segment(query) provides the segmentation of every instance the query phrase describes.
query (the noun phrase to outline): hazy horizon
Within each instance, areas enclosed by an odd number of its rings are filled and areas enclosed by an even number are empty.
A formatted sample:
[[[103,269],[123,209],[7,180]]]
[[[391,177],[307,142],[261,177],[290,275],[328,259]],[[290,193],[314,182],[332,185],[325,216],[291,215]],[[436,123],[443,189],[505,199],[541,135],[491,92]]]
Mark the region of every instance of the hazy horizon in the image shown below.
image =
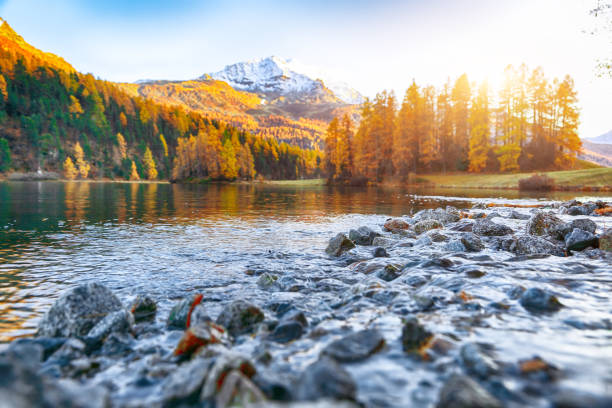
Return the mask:
[[[77,69],[111,81],[132,82],[141,79],[192,79],[234,63],[275,55],[317,67],[369,97],[384,89],[394,90],[400,101],[413,78],[421,85],[441,86],[448,78],[454,79],[465,72],[472,81],[489,80],[497,91],[505,65],[526,63],[531,69],[541,65],[548,77],[561,77],[568,73],[575,79],[581,110],[580,136],[584,138],[595,137],[612,129],[607,103],[612,95],[612,80],[595,76],[596,59],[605,57],[609,46],[607,39],[589,34],[595,22],[587,11],[595,4],[592,0],[534,1],[460,1],[438,0],[425,3],[413,1],[337,1],[330,4],[320,1],[310,3],[267,1],[211,1],[177,0],[132,1],[127,4],[115,0],[102,3],[94,1],[59,0],[52,3],[34,0],[0,0],[0,15],[27,41],[38,48],[60,55]]]

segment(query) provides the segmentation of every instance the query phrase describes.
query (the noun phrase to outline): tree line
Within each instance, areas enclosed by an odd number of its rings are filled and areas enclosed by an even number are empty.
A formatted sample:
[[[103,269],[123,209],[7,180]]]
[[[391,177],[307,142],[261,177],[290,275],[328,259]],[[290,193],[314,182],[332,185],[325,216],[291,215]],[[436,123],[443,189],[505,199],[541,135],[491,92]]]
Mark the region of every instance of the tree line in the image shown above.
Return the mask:
[[[177,106],[159,104],[147,99],[130,95],[113,83],[97,79],[90,74],[81,74],[73,70],[60,69],[45,58],[57,57],[42,53],[25,53],[7,37],[2,37],[3,45],[0,49],[0,171],[21,170],[34,171],[38,169],[63,172],[67,178],[175,179],[179,180],[191,177],[208,177],[214,179],[252,178],[258,176],[266,178],[298,178],[318,176],[322,158],[320,152],[291,146],[266,137],[257,136],[205,116]]]
[[[460,171],[478,172],[509,172],[571,168],[582,146],[577,132],[579,120],[578,101],[573,79],[568,75],[561,79],[548,80],[540,67],[530,71],[524,63],[520,67],[508,66],[505,70],[502,88],[495,94],[486,81],[479,84],[470,83],[466,74],[460,75],[452,85],[449,80],[440,90],[430,86],[420,87],[414,80],[407,90],[399,107],[393,92],[382,91],[372,100],[366,100],[361,109],[361,120],[357,129],[348,116],[332,120],[327,130],[325,150],[324,171],[330,180],[339,182],[362,181],[379,181],[391,177],[406,179],[412,173]]]

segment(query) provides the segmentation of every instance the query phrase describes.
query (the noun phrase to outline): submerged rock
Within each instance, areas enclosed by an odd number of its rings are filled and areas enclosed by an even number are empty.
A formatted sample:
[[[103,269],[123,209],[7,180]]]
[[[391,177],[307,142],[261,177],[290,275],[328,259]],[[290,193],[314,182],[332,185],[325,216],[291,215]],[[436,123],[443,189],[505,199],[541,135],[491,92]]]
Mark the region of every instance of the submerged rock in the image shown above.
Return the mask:
[[[330,255],[335,256],[339,256],[343,253],[353,248],[355,248],[355,244],[348,238],[344,234],[340,233],[333,238],[329,241],[328,246],[325,251]]]
[[[563,307],[563,306],[555,296],[547,291],[537,288],[530,288],[521,295],[519,302],[524,308],[531,312],[552,312],[557,311]]]
[[[120,310],[122,306],[118,298],[106,287],[98,283],[90,283],[81,285],[69,290],[59,297],[42,319],[38,326],[37,336],[52,337],[83,337],[100,321],[108,314]]]
[[[304,326],[300,323],[296,321],[288,321],[279,323],[269,337],[270,340],[280,343],[287,343],[294,340],[299,339],[302,335],[304,331]]]
[[[154,319],[157,309],[157,304],[153,299],[148,296],[138,295],[131,305],[130,310],[134,318],[135,322],[145,321]]]
[[[407,352],[411,351],[415,351],[426,344],[434,336],[420,324],[416,318],[409,318],[403,325],[401,339],[403,350]]]
[[[509,227],[504,225],[495,223],[487,219],[480,219],[475,222],[473,226],[472,233],[483,236],[502,236],[512,234],[513,230]]]
[[[321,357],[319,360],[307,367],[298,381],[296,392],[296,396],[298,400],[307,400],[311,401],[318,400],[322,398],[329,398],[354,401],[356,397],[356,384],[352,378],[339,364],[329,357]]]
[[[385,345],[385,341],[381,333],[375,329],[366,329],[351,334],[335,341],[330,344],[323,350],[323,354],[331,357],[337,361],[342,362],[350,362],[363,360],[382,349]]]
[[[568,250],[576,251],[580,251],[588,247],[598,247],[598,239],[593,233],[576,228],[574,228],[570,234],[566,236],[565,241],[566,246]]]
[[[481,378],[485,379],[494,374],[498,373],[500,369],[498,365],[483,349],[480,345],[473,343],[463,345],[460,351],[460,356],[463,364],[468,372],[472,373]]]
[[[473,233],[466,232],[461,234],[461,239],[460,237],[461,242],[466,250],[473,252],[478,252],[484,250],[484,245],[478,236]]]
[[[418,221],[422,221],[431,220],[436,221],[442,224],[446,224],[456,222],[461,219],[461,215],[459,211],[455,208],[451,206],[447,206],[446,209],[439,208],[435,209],[428,209],[422,210],[415,214],[413,218]]]
[[[363,226],[356,229],[351,229],[349,232],[349,239],[353,241],[356,245],[372,245],[372,241],[377,237],[381,235],[381,234],[374,231],[367,226]]]
[[[503,408],[501,402],[494,397],[485,389],[477,383],[468,377],[463,375],[455,374],[448,379],[442,388],[439,395],[439,400],[436,406],[439,408]]]
[[[224,308],[217,319],[217,324],[225,327],[232,336],[235,336],[251,332],[255,329],[256,325],[264,320],[264,313],[256,306],[243,300],[236,300]]]
[[[460,239],[454,239],[450,241],[444,246],[445,251],[456,252],[463,252],[467,250],[467,249]]]
[[[397,279],[400,275],[401,277],[401,273],[398,268],[393,265],[387,265],[378,273],[378,277],[388,282]]]
[[[376,257],[388,257],[389,255],[385,248],[381,247],[376,247],[373,252],[373,256]]]

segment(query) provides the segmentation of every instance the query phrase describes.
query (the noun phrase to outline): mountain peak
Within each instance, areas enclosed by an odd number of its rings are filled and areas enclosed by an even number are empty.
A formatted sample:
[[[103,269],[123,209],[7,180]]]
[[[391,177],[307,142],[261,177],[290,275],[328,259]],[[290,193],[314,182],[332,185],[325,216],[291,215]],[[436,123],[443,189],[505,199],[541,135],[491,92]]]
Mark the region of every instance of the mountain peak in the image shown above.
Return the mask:
[[[241,62],[226,66],[223,70],[209,74],[212,78],[226,82],[236,89],[262,94],[274,97],[293,97],[306,94],[317,95],[332,93],[339,101],[350,104],[357,104],[363,102],[363,97],[356,91],[340,81],[328,81],[322,71],[309,67],[294,60],[273,55],[267,57]],[[199,78],[204,79],[205,75]]]

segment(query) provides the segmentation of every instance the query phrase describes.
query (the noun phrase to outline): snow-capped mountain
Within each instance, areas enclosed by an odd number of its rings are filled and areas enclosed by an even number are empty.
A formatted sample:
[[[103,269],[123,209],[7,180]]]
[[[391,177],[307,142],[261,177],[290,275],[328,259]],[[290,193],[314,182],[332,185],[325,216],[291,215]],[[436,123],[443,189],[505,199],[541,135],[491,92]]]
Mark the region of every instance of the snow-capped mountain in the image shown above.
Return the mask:
[[[265,58],[228,65],[221,71],[209,74],[212,78],[226,82],[236,89],[273,96],[295,97],[305,95],[322,95],[330,92],[343,103],[356,104],[363,102],[363,98],[359,93],[341,81],[334,80],[328,77],[318,70],[290,59],[288,60],[278,57],[272,56]],[[204,75],[201,79],[205,79],[208,75]]]

